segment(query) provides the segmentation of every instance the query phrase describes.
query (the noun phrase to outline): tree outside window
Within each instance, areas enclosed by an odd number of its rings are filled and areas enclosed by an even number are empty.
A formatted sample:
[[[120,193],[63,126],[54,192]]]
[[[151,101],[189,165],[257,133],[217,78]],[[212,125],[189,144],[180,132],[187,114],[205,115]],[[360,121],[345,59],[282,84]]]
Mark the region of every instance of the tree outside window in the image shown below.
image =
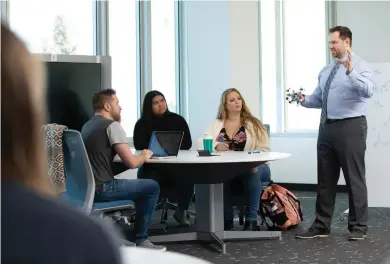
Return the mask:
[[[49,45],[47,45],[47,41],[43,41],[42,50],[43,53],[60,54],[64,54],[68,55],[76,53],[77,45],[73,45],[71,41],[69,40],[67,30],[67,26],[62,16],[56,16],[52,32],[52,37],[51,41]]]

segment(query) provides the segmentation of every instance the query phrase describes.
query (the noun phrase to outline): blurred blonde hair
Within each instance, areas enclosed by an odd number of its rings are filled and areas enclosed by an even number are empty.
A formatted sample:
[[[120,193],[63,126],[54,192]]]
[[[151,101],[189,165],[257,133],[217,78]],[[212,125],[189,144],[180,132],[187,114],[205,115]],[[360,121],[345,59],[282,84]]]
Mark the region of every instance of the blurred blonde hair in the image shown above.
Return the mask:
[[[265,135],[267,135],[267,132],[262,122],[251,114],[248,108],[244,99],[239,91],[235,88],[229,88],[223,92],[221,98],[217,118],[222,121],[226,120],[228,117],[227,102],[227,98],[230,93],[235,92],[241,97],[242,103],[242,107],[240,115],[241,123],[246,129],[249,129],[249,132],[256,137],[259,141],[262,140]]]
[[[1,27],[1,119],[2,123],[1,136],[2,145],[1,150],[1,182],[14,182],[22,184],[31,189],[47,194],[52,193],[52,190],[46,168],[45,159],[43,134],[40,127],[44,124],[44,107],[46,103],[44,89],[44,76],[43,65],[38,59],[29,52],[24,44],[6,25],[2,24]]]

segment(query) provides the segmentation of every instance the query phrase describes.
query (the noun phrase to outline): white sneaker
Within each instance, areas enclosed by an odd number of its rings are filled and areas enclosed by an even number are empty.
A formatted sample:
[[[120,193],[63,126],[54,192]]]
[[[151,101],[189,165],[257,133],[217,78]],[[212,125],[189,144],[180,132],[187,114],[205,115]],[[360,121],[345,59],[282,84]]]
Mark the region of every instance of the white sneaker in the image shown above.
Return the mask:
[[[147,240],[146,240],[136,246],[138,247],[152,249],[154,249],[160,251],[166,251],[166,247],[161,245],[156,245],[152,243],[148,238]]]

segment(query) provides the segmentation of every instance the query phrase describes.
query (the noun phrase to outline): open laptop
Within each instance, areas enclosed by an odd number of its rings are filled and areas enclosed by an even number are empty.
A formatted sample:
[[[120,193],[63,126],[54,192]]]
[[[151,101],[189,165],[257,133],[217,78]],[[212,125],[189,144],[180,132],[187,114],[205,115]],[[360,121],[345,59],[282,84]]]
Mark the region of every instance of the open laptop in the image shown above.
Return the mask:
[[[152,159],[165,159],[176,158],[180,149],[184,133],[183,131],[153,131],[150,141],[149,145],[149,149],[153,152]]]

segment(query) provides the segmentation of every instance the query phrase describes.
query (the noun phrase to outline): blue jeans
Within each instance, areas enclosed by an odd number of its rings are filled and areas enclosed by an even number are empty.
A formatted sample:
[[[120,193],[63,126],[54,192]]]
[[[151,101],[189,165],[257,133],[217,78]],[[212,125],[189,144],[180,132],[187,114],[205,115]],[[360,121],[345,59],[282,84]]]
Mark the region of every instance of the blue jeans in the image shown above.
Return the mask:
[[[160,171],[146,166],[142,166],[138,169],[138,173],[137,175],[138,179],[152,179],[159,183],[162,193],[167,192],[167,190],[172,193],[168,193],[168,198],[177,201],[178,204],[178,208],[182,211],[188,210],[190,204],[192,200],[194,193],[194,184],[192,183],[186,182],[182,180],[182,177],[176,177],[169,174],[169,171]],[[175,190],[173,194],[172,190]]]
[[[244,184],[244,192],[246,200],[245,204],[247,208],[245,218],[246,216],[246,221],[253,221],[257,220],[257,215],[259,208],[260,201],[260,197],[262,189],[261,179],[270,179],[270,172],[269,165],[263,164],[257,167],[257,171],[253,173],[251,172],[241,175],[237,176]],[[234,217],[233,212],[233,204],[231,192],[231,182],[225,182],[224,185],[224,220],[233,220]],[[236,178],[232,179],[236,181]]]
[[[160,190],[158,183],[156,181],[149,179],[115,179],[104,183],[102,190],[95,193],[95,202],[104,202],[120,200],[132,200],[135,202],[136,210],[136,219],[133,232],[134,236],[133,240],[136,244],[140,244],[148,238],[148,227],[151,222],[152,215],[154,213]]]

